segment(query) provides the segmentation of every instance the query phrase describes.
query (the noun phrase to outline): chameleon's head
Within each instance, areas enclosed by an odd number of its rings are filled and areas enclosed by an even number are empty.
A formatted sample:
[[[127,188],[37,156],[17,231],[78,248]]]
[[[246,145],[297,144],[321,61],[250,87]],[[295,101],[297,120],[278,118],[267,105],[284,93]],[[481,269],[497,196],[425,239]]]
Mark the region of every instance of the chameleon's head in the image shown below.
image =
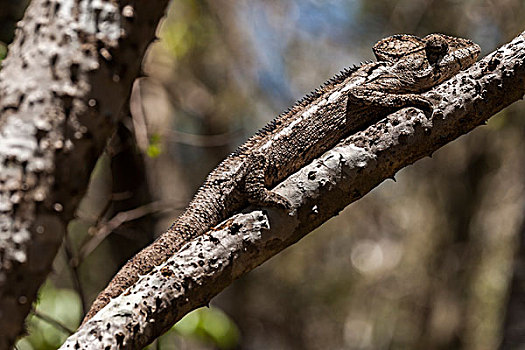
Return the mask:
[[[430,34],[422,38],[416,36],[403,34],[390,36],[376,43],[373,50],[378,60],[389,62],[394,67],[393,71],[399,71],[398,78],[403,81],[400,85],[406,86],[406,89],[417,89],[421,91],[430,88],[455,75],[461,70],[468,68],[477,60],[481,49],[478,45],[467,39],[453,37],[442,34]],[[410,75],[411,81],[403,80],[403,74],[407,71],[416,72]]]
[[[428,61],[431,65],[439,64],[440,61],[448,57],[455,57],[460,60],[465,62],[463,68],[472,65],[476,60],[480,52],[480,47],[470,40],[437,33],[430,34],[422,38],[413,35],[403,34],[394,35],[381,40],[374,45],[373,50],[376,57],[379,61],[384,61],[395,62],[401,59],[405,59],[410,56],[425,56]]]

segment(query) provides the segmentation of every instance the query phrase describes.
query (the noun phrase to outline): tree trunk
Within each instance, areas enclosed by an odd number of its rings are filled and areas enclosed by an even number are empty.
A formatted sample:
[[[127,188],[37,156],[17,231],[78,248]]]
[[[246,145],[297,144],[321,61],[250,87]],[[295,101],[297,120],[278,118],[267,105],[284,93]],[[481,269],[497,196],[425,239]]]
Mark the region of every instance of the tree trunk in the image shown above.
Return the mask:
[[[0,247],[0,349],[9,348],[23,331],[23,323],[41,283],[45,280],[65,231],[87,186],[91,170],[117,124],[123,104],[129,97],[133,81],[140,71],[140,65],[147,46],[154,39],[157,23],[163,14],[168,1],[95,1],[33,0],[16,30],[14,41],[0,73],[0,232],[2,236]]]

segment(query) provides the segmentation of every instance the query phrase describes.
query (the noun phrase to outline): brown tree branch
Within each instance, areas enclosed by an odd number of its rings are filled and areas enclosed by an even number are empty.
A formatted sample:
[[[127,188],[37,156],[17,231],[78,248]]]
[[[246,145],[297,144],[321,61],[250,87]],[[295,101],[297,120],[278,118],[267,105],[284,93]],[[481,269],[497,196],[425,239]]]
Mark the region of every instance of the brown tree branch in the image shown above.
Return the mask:
[[[168,0],[155,1],[33,0],[16,30],[14,41],[0,71],[0,343],[0,349],[10,348],[23,328],[23,323],[40,285],[46,278],[65,231],[87,186],[90,173],[109,136],[114,132],[122,105],[129,98],[132,82],[139,73],[141,61],[147,46],[154,39],[157,23],[164,13]]]
[[[393,177],[398,170],[432,153],[445,144],[481,125],[496,112],[522,98],[525,91],[525,31],[511,42],[491,54],[466,71],[424,94],[434,101],[435,109],[431,119],[414,108],[405,109],[347,138],[334,148],[278,185],[274,190],[292,201],[296,209],[290,214],[283,210],[263,208],[249,208],[243,213],[237,214],[202,236],[188,243],[183,249],[108,304],[66,341],[60,349],[86,349],[90,348],[125,349],[141,348],[155,339],[189,311],[209,303],[210,299],[236,279],[294,243],[340,211],[348,204],[360,198],[384,180]]]

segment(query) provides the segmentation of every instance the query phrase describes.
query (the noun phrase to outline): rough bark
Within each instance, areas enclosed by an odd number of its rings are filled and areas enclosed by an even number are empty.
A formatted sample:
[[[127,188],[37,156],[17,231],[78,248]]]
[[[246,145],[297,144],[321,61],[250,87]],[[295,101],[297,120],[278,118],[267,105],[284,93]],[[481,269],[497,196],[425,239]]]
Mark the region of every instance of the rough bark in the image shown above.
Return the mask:
[[[299,208],[290,215],[285,210],[252,208],[227,220],[204,235],[190,242],[178,253],[147,275],[100,311],[64,343],[61,349],[86,349],[90,348],[123,349],[140,348],[168,329],[187,312],[209,303],[210,299],[241,275],[251,270],[295,242],[343,209],[348,204],[360,198],[384,180],[393,177],[398,170],[432,153],[445,144],[481,125],[496,112],[521,98],[525,91],[525,32],[516,39],[485,58],[466,71],[424,94],[435,102],[435,110],[431,119],[414,108],[402,110],[344,140],[337,146],[278,185],[274,191],[291,200]]]
[[[129,98],[132,82],[139,72],[141,61],[147,46],[154,38],[156,26],[164,12],[167,0],[155,1],[33,0],[16,30],[15,38],[0,74],[0,349],[9,348],[23,331],[23,323],[40,285],[46,278],[68,222],[72,218],[78,203],[86,189],[90,173],[109,136],[114,132],[122,105]]]

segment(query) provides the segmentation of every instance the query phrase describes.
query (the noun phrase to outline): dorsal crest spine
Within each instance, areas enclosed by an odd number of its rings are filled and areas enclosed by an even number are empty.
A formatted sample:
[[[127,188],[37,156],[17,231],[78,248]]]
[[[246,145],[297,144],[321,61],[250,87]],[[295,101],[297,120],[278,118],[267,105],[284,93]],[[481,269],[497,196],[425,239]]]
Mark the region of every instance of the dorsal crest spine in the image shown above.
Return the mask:
[[[306,106],[310,105],[328,90],[341,83],[361,67],[357,65],[353,65],[352,67],[345,68],[334,76],[326,81],[316,89],[307,94],[296,102],[293,106],[289,108],[278,116],[270,121],[254,135],[232,153],[231,156],[235,156],[243,153],[249,149],[254,143],[268,135],[273,133],[279,125],[280,125],[297,112],[301,110]]]

